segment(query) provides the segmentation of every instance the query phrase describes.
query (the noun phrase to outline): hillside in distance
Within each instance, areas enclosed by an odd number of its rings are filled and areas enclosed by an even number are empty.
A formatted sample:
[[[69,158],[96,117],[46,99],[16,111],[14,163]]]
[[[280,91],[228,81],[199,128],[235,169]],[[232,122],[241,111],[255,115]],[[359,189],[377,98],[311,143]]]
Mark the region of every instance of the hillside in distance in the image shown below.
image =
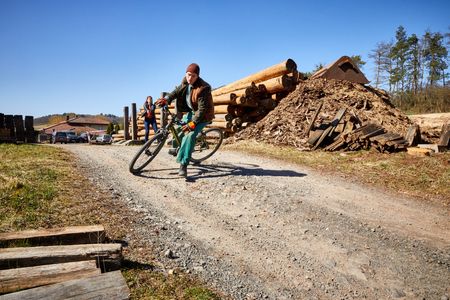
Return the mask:
[[[34,118],[34,126],[43,126],[55,124],[66,120],[68,116],[69,118],[80,117],[97,117],[105,120],[111,123],[117,124],[121,124],[123,121],[123,117],[119,117],[115,115],[111,114],[105,114],[101,113],[96,115],[88,114],[65,113],[61,114],[53,114]]]

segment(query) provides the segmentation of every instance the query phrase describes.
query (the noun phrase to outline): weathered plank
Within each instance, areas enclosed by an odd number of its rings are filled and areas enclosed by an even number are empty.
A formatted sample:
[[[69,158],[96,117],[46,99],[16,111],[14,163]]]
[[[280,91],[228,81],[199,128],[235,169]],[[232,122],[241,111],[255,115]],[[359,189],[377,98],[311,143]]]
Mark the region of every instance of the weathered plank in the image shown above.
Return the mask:
[[[408,146],[415,146],[420,140],[420,129],[419,125],[415,124],[414,124],[409,127],[405,138],[408,144]]]
[[[98,260],[101,264],[116,265],[120,265],[122,257],[121,244],[83,244],[79,245],[47,246],[11,248],[6,248],[0,249],[0,269],[5,269],[21,267],[27,267],[39,265],[52,264],[75,261]]]
[[[416,147],[408,147],[407,150],[407,154],[415,156],[430,156],[433,151],[434,150],[428,149],[427,149]]]
[[[4,270],[0,270],[0,293],[7,293],[30,288],[57,283],[70,280],[93,276],[101,273],[100,269],[96,267],[96,262],[93,260],[90,261],[70,262],[69,263],[55,264],[31,267],[20,268]]]
[[[1,300],[44,300],[54,300],[71,299],[75,300],[88,299],[103,299],[114,300],[129,299],[130,292],[120,271],[116,271],[85,278],[72,280],[46,286],[43,286],[14,293],[4,295],[0,297]]]
[[[369,140],[373,142],[377,142],[384,145],[385,144],[390,141],[399,140],[397,139],[402,139],[404,138],[400,135],[396,133],[386,132],[388,133],[381,134],[374,136],[370,137]]]
[[[312,128],[313,128],[315,120],[316,120],[323,105],[323,102],[320,102],[319,106],[317,107],[313,116],[307,129],[306,134],[307,135],[308,135]]]
[[[12,232],[0,233],[0,246],[5,246],[12,245],[17,242],[25,242],[30,245],[59,245],[76,244],[99,243],[103,243],[105,239],[105,228],[101,225],[93,225],[91,226],[75,226],[60,228],[18,231]]]
[[[331,123],[329,127],[325,129],[322,135],[318,140],[315,145],[312,149],[314,150],[318,148],[327,136],[330,136],[333,131],[335,128],[339,123],[343,117],[346,111],[346,108],[341,108],[336,114]]]
[[[440,146],[447,147],[447,149],[450,145],[450,124],[444,124],[442,127],[440,138],[438,142],[438,145]]]

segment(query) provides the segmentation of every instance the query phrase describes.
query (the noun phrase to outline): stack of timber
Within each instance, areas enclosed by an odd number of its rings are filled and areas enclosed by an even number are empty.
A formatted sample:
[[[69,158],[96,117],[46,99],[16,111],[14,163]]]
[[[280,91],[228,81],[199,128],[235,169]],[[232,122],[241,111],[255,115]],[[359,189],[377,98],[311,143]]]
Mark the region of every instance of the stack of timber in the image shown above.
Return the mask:
[[[97,226],[84,226],[68,227],[60,229],[36,230],[31,230],[8,233],[0,233],[0,295],[1,300],[12,299],[66,299],[70,298],[83,299],[129,299],[129,290],[123,277],[119,271],[122,255],[121,244],[103,244],[105,237],[104,227]],[[29,245],[26,247],[15,247],[15,245]]]
[[[0,142],[25,143],[35,143],[37,140],[37,134],[38,132],[34,130],[34,124],[33,126],[34,118],[31,116],[25,116],[25,121],[22,115],[5,115],[2,113],[0,113]]]
[[[408,131],[412,124],[408,117],[392,105],[386,92],[364,85],[343,80],[325,79],[307,79],[299,83],[296,90],[280,101],[277,107],[262,120],[250,127],[236,134],[230,142],[245,139],[254,139],[278,145],[289,145],[301,150],[308,150],[323,149],[331,151],[340,150],[353,150],[373,148],[383,152],[400,151],[405,149],[410,144],[406,138]],[[412,140],[418,134],[412,130],[411,134]]]
[[[223,86],[212,91],[215,114],[216,116],[212,123],[209,127],[220,128],[231,135],[250,125],[260,120],[277,106],[278,102],[290,92],[294,90],[298,82],[303,76],[297,72],[297,64],[291,59],[287,60],[224,86]]]

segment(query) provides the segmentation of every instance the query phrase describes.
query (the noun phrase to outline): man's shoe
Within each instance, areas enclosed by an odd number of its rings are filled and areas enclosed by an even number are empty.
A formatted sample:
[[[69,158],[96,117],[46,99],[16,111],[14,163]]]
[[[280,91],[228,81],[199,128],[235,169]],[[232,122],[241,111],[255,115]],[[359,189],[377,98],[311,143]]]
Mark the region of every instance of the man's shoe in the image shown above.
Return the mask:
[[[170,148],[168,151],[169,154],[175,156],[177,156],[177,149],[175,148]]]
[[[180,168],[178,174],[178,175],[183,177],[187,177],[187,165],[180,164]]]

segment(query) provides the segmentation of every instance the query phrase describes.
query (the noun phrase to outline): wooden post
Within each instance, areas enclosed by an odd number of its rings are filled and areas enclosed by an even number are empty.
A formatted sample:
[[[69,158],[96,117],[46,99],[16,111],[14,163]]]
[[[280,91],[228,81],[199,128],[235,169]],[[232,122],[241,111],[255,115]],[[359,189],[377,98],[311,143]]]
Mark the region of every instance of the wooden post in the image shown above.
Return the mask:
[[[132,129],[132,140],[136,141],[138,136],[137,135],[137,114],[136,103],[132,103],[131,105],[132,113],[131,111]]]
[[[160,120],[160,128],[165,127],[167,124],[167,117],[166,113],[164,113],[161,109]],[[164,99],[167,94],[166,92],[165,92],[161,92],[161,100],[163,97]]]
[[[130,139],[129,130],[129,110],[128,106],[125,106],[124,109],[124,138],[125,140],[129,140]]]

